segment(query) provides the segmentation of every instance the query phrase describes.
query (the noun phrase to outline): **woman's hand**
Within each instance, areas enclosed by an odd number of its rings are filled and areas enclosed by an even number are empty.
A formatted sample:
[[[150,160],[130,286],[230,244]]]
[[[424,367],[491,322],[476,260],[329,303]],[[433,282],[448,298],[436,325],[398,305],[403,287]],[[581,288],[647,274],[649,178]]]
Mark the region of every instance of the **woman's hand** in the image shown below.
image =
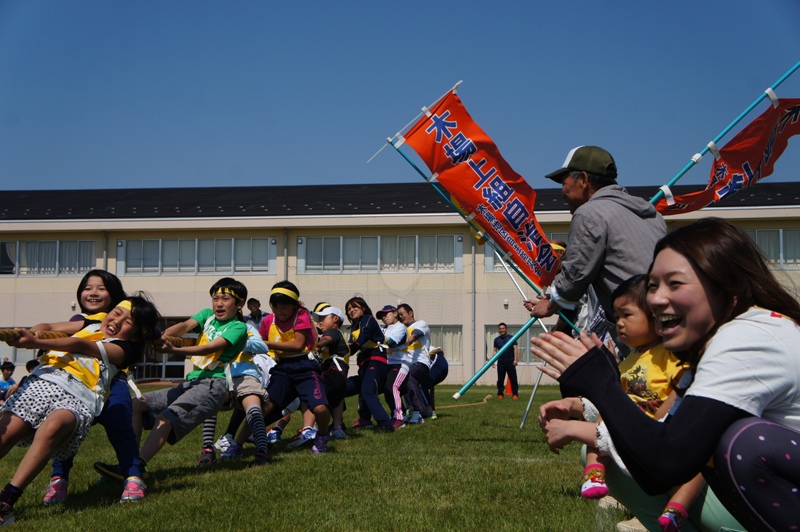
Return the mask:
[[[594,332],[590,337],[587,332],[583,330],[578,340],[562,332],[545,333],[531,340],[532,345],[531,352],[546,362],[549,366],[539,366],[540,370],[557,380],[572,363],[594,347],[602,347],[602,343]]]

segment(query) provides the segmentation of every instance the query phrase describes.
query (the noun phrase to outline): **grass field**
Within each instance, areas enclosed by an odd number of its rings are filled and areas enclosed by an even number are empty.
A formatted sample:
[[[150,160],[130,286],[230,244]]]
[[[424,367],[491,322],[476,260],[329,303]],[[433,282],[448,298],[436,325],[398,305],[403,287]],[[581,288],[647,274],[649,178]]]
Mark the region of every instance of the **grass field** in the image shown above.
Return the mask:
[[[437,387],[439,419],[388,434],[349,430],[350,440],[333,440],[326,455],[312,455],[309,448],[289,451],[284,444],[273,449],[274,462],[262,468],[246,469],[256,449],[246,445],[244,458],[198,470],[194,466],[202,444],[199,429],[174,446],[166,446],[149,464],[148,498],[138,503],[118,504],[122,484],[100,480],[92,468],[93,461],[117,461],[102,428],[94,427],[76,459],[70,479],[70,501],[62,507],[45,507],[40,503],[49,479],[49,469],[40,475],[15,506],[16,529],[23,530],[333,530],[469,530],[614,531],[616,522],[631,517],[621,510],[599,509],[594,501],[582,500],[579,495],[581,469],[578,445],[572,445],[559,455],[549,453],[536,420],[536,405],[559,396],[556,387],[540,388],[524,430],[519,428],[531,391],[524,390],[519,401],[493,399],[490,387],[473,387],[457,402],[451,399],[455,386]],[[24,450],[16,448],[0,462],[0,482],[7,483]],[[217,432],[220,436],[228,423],[229,412],[222,412]],[[299,417],[287,427],[287,436],[300,428]],[[355,418],[355,407],[344,416],[349,426]]]

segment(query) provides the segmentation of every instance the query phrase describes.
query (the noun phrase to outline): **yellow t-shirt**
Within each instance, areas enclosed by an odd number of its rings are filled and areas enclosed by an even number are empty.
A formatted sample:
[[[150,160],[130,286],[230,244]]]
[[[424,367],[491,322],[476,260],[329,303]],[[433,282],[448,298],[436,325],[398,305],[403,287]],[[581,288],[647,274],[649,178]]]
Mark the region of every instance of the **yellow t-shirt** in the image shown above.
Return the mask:
[[[651,349],[640,353],[633,352],[619,364],[621,386],[629,396],[644,412],[653,418],[656,411],[663,403],[677,384],[686,366],[678,360],[674,354],[666,350],[661,344]]]

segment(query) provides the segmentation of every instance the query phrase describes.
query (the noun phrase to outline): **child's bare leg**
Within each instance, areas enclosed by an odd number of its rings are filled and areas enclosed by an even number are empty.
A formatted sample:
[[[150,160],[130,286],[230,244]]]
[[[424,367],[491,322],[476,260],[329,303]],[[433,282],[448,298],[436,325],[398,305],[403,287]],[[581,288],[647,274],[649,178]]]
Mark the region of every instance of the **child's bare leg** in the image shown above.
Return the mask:
[[[327,405],[317,405],[312,412],[312,416],[316,419],[318,435],[325,436],[328,434],[329,425],[331,417],[330,411]],[[306,414],[304,413],[304,423]]]
[[[705,481],[700,473],[691,480],[680,486],[670,499],[670,501],[665,509],[663,514],[658,520],[659,525],[663,531],[672,532],[681,530],[683,525],[688,518],[688,511],[696,498],[705,486]]]
[[[312,427],[316,421],[316,417],[315,412],[309,409],[305,409],[303,412],[303,427]],[[318,425],[318,432],[320,428]]]
[[[4,457],[22,437],[33,431],[33,428],[21,418],[9,412],[3,412],[0,416],[0,458]]]
[[[137,445],[141,445],[141,437],[143,428],[142,423],[142,416],[149,408],[145,399],[141,398],[132,398],[132,424],[134,431]]]
[[[338,428],[343,425],[344,402],[342,400],[336,407],[332,409],[332,415],[333,425],[334,429]]]
[[[56,410],[46,418],[36,431],[32,444],[21,461],[10,482],[21,490],[29,485],[47,464],[57,448],[70,436],[75,429],[77,422],[75,415],[70,410]]]
[[[172,423],[163,416],[159,416],[154,427],[143,444],[140,450],[140,458],[148,463],[161,449],[165,445],[172,430]]]

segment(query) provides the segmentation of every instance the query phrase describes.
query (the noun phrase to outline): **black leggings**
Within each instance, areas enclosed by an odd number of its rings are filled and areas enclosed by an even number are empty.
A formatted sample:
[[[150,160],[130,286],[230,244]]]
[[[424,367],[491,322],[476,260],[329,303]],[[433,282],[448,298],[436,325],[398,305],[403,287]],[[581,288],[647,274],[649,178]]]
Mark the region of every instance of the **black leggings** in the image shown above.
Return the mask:
[[[758,418],[750,417],[739,420],[729,427],[718,442],[714,457],[714,469],[707,468],[704,475],[719,499],[737,520],[749,530],[785,530],[800,529],[800,433],[784,426]]]

